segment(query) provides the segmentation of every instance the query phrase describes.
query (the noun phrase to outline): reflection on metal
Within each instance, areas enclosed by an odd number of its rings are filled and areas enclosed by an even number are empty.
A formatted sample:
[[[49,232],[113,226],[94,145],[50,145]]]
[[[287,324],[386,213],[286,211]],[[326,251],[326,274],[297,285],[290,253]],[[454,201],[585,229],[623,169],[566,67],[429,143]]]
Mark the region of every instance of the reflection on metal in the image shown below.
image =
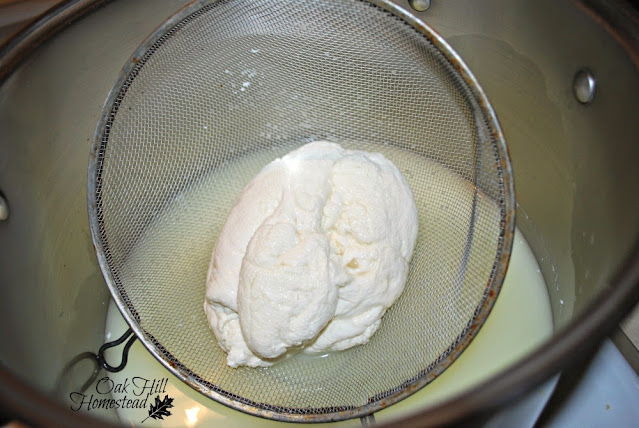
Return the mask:
[[[580,103],[585,104],[591,103],[595,95],[596,81],[591,71],[587,69],[581,69],[576,74],[573,81],[573,92],[576,98]]]
[[[374,414],[371,414],[360,418],[361,424],[363,426],[371,426],[375,425],[375,419]]]
[[[77,387],[73,386],[71,389],[80,393],[84,393],[95,380],[100,372],[100,365],[96,354],[92,352],[84,352],[75,357],[65,365],[56,383],[56,390],[59,395],[65,394],[66,395],[70,389],[68,384],[73,381],[73,371],[78,370],[77,366],[83,361],[90,361],[92,364],[92,369],[86,381]]]
[[[7,40],[0,44],[0,83],[14,70],[17,65],[39,46],[73,22],[113,0],[72,0],[60,2],[20,31]]]

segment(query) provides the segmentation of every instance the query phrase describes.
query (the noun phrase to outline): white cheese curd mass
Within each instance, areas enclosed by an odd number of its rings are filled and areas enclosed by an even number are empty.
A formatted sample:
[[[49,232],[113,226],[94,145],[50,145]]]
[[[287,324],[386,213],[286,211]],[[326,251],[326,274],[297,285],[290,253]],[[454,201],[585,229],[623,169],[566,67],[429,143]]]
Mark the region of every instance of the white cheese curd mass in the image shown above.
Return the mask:
[[[409,185],[394,164],[380,154],[342,148],[339,144],[327,142],[311,142],[268,164],[245,187],[230,212],[218,238],[208,271],[204,307],[208,321],[221,347],[227,354],[228,366],[267,367],[293,353],[319,353],[342,350],[368,342],[379,327],[385,312],[397,299],[403,291],[418,231],[417,209]]]

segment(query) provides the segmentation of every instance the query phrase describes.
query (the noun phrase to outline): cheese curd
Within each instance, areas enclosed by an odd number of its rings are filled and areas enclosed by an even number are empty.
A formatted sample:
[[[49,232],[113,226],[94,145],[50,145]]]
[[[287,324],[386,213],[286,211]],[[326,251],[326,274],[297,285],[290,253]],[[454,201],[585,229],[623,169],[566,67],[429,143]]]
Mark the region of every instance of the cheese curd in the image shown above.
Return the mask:
[[[222,349],[226,352],[228,366],[269,366],[296,352],[317,353],[340,350],[367,343],[380,326],[382,316],[402,293],[418,230],[417,211],[409,185],[395,166],[381,154],[343,149],[339,144],[313,141],[266,166],[243,190],[220,233],[208,271],[204,307],[210,325]]]

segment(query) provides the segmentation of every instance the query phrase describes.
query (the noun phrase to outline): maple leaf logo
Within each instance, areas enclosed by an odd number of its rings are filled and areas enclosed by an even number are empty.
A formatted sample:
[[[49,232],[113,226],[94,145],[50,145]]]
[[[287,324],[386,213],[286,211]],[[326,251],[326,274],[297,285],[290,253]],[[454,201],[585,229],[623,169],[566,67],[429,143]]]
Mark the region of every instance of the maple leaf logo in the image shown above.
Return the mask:
[[[160,397],[158,394],[155,398],[155,403],[151,403],[149,408],[148,415],[141,423],[145,421],[149,418],[162,420],[166,416],[171,416],[171,413],[168,409],[173,407],[173,398],[169,398],[167,394],[164,399],[160,401]]]

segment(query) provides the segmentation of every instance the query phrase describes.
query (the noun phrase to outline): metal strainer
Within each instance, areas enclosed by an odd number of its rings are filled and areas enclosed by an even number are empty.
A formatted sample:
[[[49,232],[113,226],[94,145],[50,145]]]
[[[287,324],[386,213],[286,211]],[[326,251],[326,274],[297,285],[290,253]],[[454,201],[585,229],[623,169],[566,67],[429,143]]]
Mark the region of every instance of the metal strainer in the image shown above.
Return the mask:
[[[503,283],[514,232],[514,195],[511,169],[504,140],[492,109],[471,73],[447,44],[414,16],[388,1],[328,0],[230,0],[193,2],[150,36],[130,59],[106,102],[91,154],[88,195],[91,227],[99,261],[113,298],[139,339],[171,372],[202,393],[231,407],[256,415],[287,421],[328,421],[366,415],[402,399],[434,379],[459,356],[485,320]],[[296,356],[267,369],[229,368],[202,310],[208,264],[220,230],[240,190],[264,165],[311,140],[337,141],[347,148],[380,152],[395,163],[410,184],[419,210],[420,231],[404,294],[384,316],[381,327],[368,344],[321,357]]]

